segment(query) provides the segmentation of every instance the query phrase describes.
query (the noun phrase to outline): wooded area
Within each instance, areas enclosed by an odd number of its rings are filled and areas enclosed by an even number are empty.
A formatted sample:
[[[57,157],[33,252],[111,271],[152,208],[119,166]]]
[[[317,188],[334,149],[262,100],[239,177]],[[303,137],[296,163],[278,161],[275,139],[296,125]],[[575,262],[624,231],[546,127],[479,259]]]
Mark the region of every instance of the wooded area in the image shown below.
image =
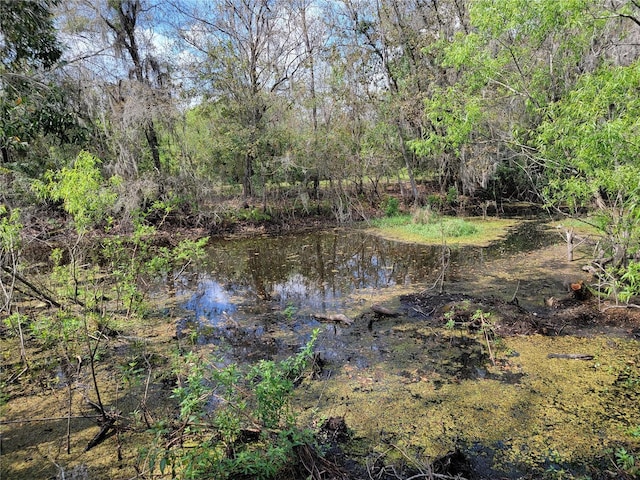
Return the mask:
[[[211,227],[230,215],[252,220],[278,218],[282,221],[321,212],[340,222],[362,219],[384,204],[393,188],[407,205],[438,205],[453,198],[481,208],[511,200],[526,200],[571,214],[592,211],[591,221],[608,235],[599,257],[625,269],[637,254],[639,167],[640,3],[634,0],[375,0],[167,0],[2,0],[0,12],[0,149],[0,201],[8,209],[63,201],[63,192],[45,194],[42,186],[68,174],[80,182],[94,178],[86,191],[100,190],[101,201],[89,208],[96,223],[107,216],[120,225],[131,221],[154,205],[157,217],[186,226]],[[89,154],[92,174],[80,169]]]

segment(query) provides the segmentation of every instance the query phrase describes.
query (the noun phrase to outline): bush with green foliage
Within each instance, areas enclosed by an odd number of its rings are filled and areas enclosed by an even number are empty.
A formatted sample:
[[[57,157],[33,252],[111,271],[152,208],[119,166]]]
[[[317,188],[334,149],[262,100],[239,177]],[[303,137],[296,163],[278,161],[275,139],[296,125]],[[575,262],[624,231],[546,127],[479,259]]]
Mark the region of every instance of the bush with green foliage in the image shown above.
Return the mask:
[[[389,197],[383,202],[383,207],[386,217],[396,217],[399,213],[399,202],[397,198],[393,197]]]
[[[105,233],[110,233],[111,224],[109,215],[117,196],[114,188],[122,181],[117,177],[104,180],[99,168],[100,159],[84,151],[79,153],[72,167],[66,167],[56,172],[50,171],[45,175],[45,181],[34,181],[32,188],[41,198],[61,203],[64,211],[72,217],[78,238],[68,249],[69,264],[61,262],[65,253],[60,249],[53,249],[52,256],[54,287],[60,295],[91,309],[105,310],[104,299],[113,298],[116,306],[125,311],[127,316],[133,313],[144,313],[146,292],[138,287],[152,278],[164,277],[172,270],[179,271],[191,262],[204,257],[204,247],[208,241],[207,237],[195,241],[187,239],[179,242],[177,246],[171,248],[154,246],[155,227],[145,222],[148,216],[160,216],[163,220],[176,207],[171,201],[154,203],[147,211],[134,212],[134,232],[130,235],[115,235],[105,236],[100,246],[99,261],[109,272],[109,276],[105,277],[100,267],[80,260],[91,255],[88,249],[81,245],[81,238],[91,228],[103,223],[105,227]]]
[[[451,205],[455,205],[458,201],[459,194],[456,186],[450,186],[448,190],[447,189],[446,200],[447,204]]]
[[[73,219],[77,230],[82,233],[97,223],[105,219],[110,209],[115,203],[117,195],[113,187],[120,183],[121,179],[116,176],[112,177],[105,183],[99,168],[100,160],[89,152],[83,151],[78,154],[72,168],[65,167],[58,171],[48,171],[45,175],[45,181],[35,180],[32,185],[33,189],[40,198],[62,203],[63,208]]]
[[[221,366],[219,361],[194,352],[179,356],[175,360],[175,373],[179,382],[172,395],[179,401],[180,413],[177,429],[171,429],[166,425],[157,425],[155,442],[152,447],[141,452],[141,458],[146,459],[150,472],[183,479],[230,479],[241,478],[264,479],[275,478],[295,457],[294,448],[312,441],[312,433],[296,426],[296,416],[289,406],[296,382],[300,379],[313,356],[313,349],[319,332],[315,330],[310,339],[298,354],[280,361],[264,360],[244,369],[236,364]]]
[[[20,218],[20,209],[9,210],[5,205],[0,204],[0,266],[6,273],[10,273],[10,279],[4,280],[5,277],[0,273],[0,290],[2,293],[2,297],[0,305],[0,312],[5,311],[9,314],[13,295],[17,271],[19,264],[22,247],[22,242],[21,233],[23,228]]]
[[[437,194],[431,194],[427,196],[427,198],[426,203],[429,208],[434,211],[441,211],[444,203],[443,197],[441,195]]]
[[[594,211],[595,225],[604,235],[600,257],[609,261],[597,263],[604,269],[600,273],[605,282],[612,286],[609,291],[625,302],[639,293],[640,271],[634,260],[640,251],[640,205],[637,200],[640,193],[640,134],[637,127],[640,114],[640,99],[632,93],[640,80],[640,62],[627,66],[615,67],[608,65],[580,78],[574,90],[547,110],[546,121],[539,126],[535,139],[537,148],[545,162],[548,182],[544,193],[549,205],[556,208],[567,207],[574,214],[586,208]]]

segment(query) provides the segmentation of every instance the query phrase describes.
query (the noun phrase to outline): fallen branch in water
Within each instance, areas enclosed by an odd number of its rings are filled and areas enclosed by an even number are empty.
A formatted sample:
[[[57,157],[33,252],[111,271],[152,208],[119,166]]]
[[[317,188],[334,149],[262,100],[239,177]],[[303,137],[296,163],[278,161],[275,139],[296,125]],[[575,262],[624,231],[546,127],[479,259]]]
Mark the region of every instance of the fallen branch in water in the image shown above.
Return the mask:
[[[115,428],[115,424],[118,416],[108,416],[106,422],[105,420],[100,430],[89,442],[85,450],[86,452],[103,441],[107,436],[107,435],[112,428]]]
[[[379,304],[375,304],[371,306],[371,310],[376,314],[382,316],[392,317],[396,317],[400,314],[399,313],[390,309]]]
[[[328,321],[333,322],[342,323],[346,325],[350,325],[354,322],[345,315],[343,314],[312,314],[312,316],[320,321]]]
[[[6,266],[2,266],[1,269],[7,274],[14,278],[21,283],[30,289],[35,295],[31,296],[35,298],[42,299],[53,307],[60,308],[62,307],[62,305],[45,292],[26,279],[22,277],[14,270]]]
[[[570,359],[587,360],[591,360],[595,357],[593,355],[585,354],[571,354],[551,353],[546,357],[549,358]]]

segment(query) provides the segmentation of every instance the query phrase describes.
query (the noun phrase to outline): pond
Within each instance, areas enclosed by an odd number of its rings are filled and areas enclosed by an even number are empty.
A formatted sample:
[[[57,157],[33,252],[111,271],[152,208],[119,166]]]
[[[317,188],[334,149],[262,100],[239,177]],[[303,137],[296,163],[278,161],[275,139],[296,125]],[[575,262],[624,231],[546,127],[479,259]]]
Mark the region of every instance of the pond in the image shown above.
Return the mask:
[[[84,448],[100,430],[85,400],[93,395],[88,367],[70,384],[63,360],[66,344],[44,348],[34,341],[27,345],[33,373],[12,386],[11,400],[5,405],[0,476],[8,478],[55,478],[58,466],[91,469],[91,478],[135,478],[140,465],[139,449],[153,439],[140,413],[141,398],[154,419],[175,418],[175,375],[171,372],[175,352],[193,350],[202,358],[239,363],[282,358],[298,352],[316,328],[319,332],[313,371],[297,386],[292,405],[302,426],[319,427],[325,419],[342,418],[349,430],[340,445],[346,456],[362,465],[393,465],[399,475],[386,478],[422,478],[429,461],[459,450],[471,465],[469,479],[520,478],[610,478],[620,447],[635,455],[640,449],[640,317],[630,324],[624,318],[612,326],[597,300],[574,310],[546,307],[545,298],[567,296],[565,282],[583,278],[581,267],[592,252],[578,250],[575,262],[568,262],[561,236],[541,222],[524,220],[502,240],[486,247],[425,246],[385,240],[355,228],[287,236],[211,241],[206,264],[195,272],[183,272],[155,298],[158,309],[123,325],[101,338],[97,376],[103,402],[121,411],[124,429],[91,450]],[[504,333],[499,328],[517,318],[535,330]],[[20,359],[19,343],[7,335],[5,359]],[[391,310],[396,316],[377,316],[371,311],[375,303]],[[321,318],[334,314],[345,315],[351,323]],[[580,360],[566,360],[561,354],[581,354]],[[609,309],[629,316],[637,310]],[[81,355],[85,344],[71,344]],[[545,332],[553,317],[560,320]],[[480,323],[470,319],[480,311]],[[353,478],[372,478],[366,473]]]
[[[194,313],[186,319],[205,331],[228,324],[254,320],[256,316],[278,310],[286,313],[295,328],[301,324],[318,324],[313,315],[339,312],[353,314],[361,310],[364,303],[380,301],[390,296],[432,288],[438,284],[444,271],[444,284],[452,288],[472,272],[481,271],[493,260],[528,251],[534,251],[557,240],[540,222],[522,222],[504,238],[487,247],[449,247],[445,245],[419,245],[388,240],[354,229],[342,229],[298,235],[231,240],[217,240],[210,243],[206,270],[198,275],[198,281],[182,285],[178,295],[192,294],[183,308]]]

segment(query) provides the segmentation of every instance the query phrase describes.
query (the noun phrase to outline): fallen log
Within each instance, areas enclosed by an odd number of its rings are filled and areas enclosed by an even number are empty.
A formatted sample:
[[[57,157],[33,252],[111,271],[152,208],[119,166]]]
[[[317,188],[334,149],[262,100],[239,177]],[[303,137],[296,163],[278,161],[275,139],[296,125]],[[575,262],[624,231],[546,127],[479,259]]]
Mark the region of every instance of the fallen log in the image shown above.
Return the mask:
[[[6,266],[2,266],[1,269],[7,274],[11,276],[34,292],[35,298],[42,299],[48,303],[52,306],[61,309],[62,305],[54,299],[51,296],[44,292],[26,279],[22,277],[14,270]]]
[[[343,314],[322,314],[316,313],[318,314],[312,314],[312,318],[313,317],[320,321],[324,321],[340,323],[347,325],[350,325],[354,322],[345,315]]]
[[[594,356],[589,354],[584,354],[564,353],[548,353],[547,358],[571,359],[584,360],[591,360],[595,357]]]
[[[375,304],[371,306],[371,310],[376,314],[381,316],[392,317],[396,317],[400,314],[399,313],[390,309],[379,304]]]

